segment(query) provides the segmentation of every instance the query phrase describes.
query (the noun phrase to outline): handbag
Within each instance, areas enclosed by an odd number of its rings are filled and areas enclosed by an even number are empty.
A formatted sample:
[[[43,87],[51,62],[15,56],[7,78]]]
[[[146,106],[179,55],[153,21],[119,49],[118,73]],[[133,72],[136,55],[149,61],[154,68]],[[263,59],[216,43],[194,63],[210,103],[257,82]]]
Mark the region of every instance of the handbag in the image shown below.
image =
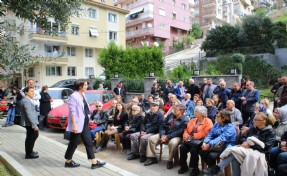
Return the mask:
[[[70,140],[70,132],[69,131],[65,131],[64,135],[64,139],[69,140]]]
[[[89,125],[89,129],[92,130],[97,128],[97,124],[95,123],[90,123]]]
[[[208,150],[210,151],[208,152],[214,152],[221,153],[225,150],[226,146],[225,142],[222,141],[216,144]]]
[[[203,139],[193,139],[193,138],[191,135],[188,141],[184,141],[184,143],[185,143],[189,146],[195,148],[196,148],[202,145],[203,141]]]

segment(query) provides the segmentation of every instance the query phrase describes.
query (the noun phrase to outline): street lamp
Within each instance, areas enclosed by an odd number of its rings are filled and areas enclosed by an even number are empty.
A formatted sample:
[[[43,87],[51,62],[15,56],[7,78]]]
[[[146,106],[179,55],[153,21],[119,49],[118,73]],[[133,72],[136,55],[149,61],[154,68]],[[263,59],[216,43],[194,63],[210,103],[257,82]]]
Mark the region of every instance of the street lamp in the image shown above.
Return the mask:
[[[194,76],[199,76],[200,74],[200,70],[194,70],[193,73]]]
[[[150,73],[149,74],[150,77],[154,77],[156,75],[152,72]]]
[[[114,78],[119,78],[119,74],[117,73],[115,73],[114,76]]]
[[[237,74],[237,72],[235,68],[233,68],[230,70],[230,74],[235,75]]]

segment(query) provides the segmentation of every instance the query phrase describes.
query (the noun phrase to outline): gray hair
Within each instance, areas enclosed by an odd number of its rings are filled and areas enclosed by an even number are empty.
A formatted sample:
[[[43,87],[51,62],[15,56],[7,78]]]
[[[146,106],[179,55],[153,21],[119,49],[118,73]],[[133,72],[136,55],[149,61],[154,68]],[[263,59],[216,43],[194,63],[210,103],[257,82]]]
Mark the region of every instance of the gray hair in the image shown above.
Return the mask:
[[[194,79],[189,79],[190,82],[194,83]]]
[[[203,106],[196,106],[195,109],[195,111],[197,111],[203,115],[201,116],[207,117],[207,108]]]
[[[137,105],[133,105],[132,108],[133,109],[139,112],[140,112],[141,108]]]

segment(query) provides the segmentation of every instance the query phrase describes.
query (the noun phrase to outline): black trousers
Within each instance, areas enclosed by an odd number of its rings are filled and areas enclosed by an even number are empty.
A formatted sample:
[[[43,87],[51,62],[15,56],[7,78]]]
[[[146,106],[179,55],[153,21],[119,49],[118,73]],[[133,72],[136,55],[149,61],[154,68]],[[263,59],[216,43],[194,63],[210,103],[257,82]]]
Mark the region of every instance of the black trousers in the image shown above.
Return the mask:
[[[27,134],[26,132],[25,148],[26,155],[30,155],[33,151],[34,146],[35,142],[39,135],[39,132],[38,131],[34,131],[34,129],[30,126],[25,126],[26,130]]]
[[[131,142],[130,138],[131,134],[135,133],[135,131],[123,131],[120,135],[120,139],[124,150],[125,149],[131,149]]]
[[[254,112],[250,112],[248,111],[242,110],[243,124],[247,124],[248,126],[249,122],[248,120],[250,120],[248,119],[253,120],[254,114]]]
[[[66,151],[65,155],[65,159],[70,160],[71,160],[81,138],[84,143],[86,150],[88,159],[94,159],[95,157],[93,149],[93,143],[90,132],[88,124],[88,123],[87,119],[84,124],[83,131],[80,133],[74,134],[76,133],[71,132],[70,135],[70,139],[67,150]]]
[[[187,161],[186,163],[187,157],[187,155],[189,151],[191,155],[190,160],[189,166],[192,168],[198,168],[199,154],[199,150],[200,152],[201,145],[195,146],[191,146],[184,142],[180,146],[180,166],[183,167],[187,167]]]
[[[199,153],[200,155],[202,160],[210,167],[216,165],[216,160],[220,155],[222,153],[212,152],[207,152],[202,150],[201,149]]]

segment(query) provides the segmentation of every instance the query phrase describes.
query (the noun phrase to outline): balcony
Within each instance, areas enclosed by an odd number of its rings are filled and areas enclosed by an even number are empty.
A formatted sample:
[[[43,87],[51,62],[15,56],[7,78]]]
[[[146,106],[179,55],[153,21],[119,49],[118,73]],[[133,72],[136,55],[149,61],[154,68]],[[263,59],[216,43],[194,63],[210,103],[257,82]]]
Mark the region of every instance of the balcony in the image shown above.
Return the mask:
[[[46,40],[54,41],[62,43],[66,43],[67,41],[67,39],[66,32],[60,32],[46,31],[41,28],[32,28],[31,30],[30,28],[29,39],[32,40],[41,40],[48,41]]]
[[[132,31],[127,32],[126,35],[126,40],[133,39],[131,38],[136,38],[146,36],[153,35],[154,33],[154,28],[146,28],[144,29]]]
[[[212,7],[216,6],[216,1],[214,0],[205,0],[207,1],[203,1],[201,2],[202,8],[204,8]]]
[[[128,27],[133,26],[137,24],[142,24],[140,23],[145,22],[153,20],[154,17],[153,12],[154,11],[149,11],[145,12],[137,14],[137,17],[133,19],[130,19],[130,15],[132,15],[131,13],[126,19],[126,27]]]
[[[202,22],[200,26],[203,28],[210,28],[211,27],[211,23],[209,22]]]
[[[132,10],[134,8],[139,7],[145,4],[149,3],[153,4],[154,3],[153,0],[139,0],[135,2],[131,3],[128,3],[133,1],[119,0],[118,0],[118,4],[125,4],[125,6],[123,6],[123,9],[128,10]]]
[[[199,2],[197,1],[192,4],[189,5],[193,8],[196,7],[200,6],[199,5]]]
[[[216,12],[212,10],[210,11],[203,11],[201,14],[203,18],[216,18]]]
[[[36,60],[40,61],[40,63],[47,63],[51,62],[59,64],[67,64],[68,62],[68,58],[65,52],[56,52],[58,51],[53,52],[49,52],[38,50],[31,50],[30,52],[30,56],[35,58]]]

